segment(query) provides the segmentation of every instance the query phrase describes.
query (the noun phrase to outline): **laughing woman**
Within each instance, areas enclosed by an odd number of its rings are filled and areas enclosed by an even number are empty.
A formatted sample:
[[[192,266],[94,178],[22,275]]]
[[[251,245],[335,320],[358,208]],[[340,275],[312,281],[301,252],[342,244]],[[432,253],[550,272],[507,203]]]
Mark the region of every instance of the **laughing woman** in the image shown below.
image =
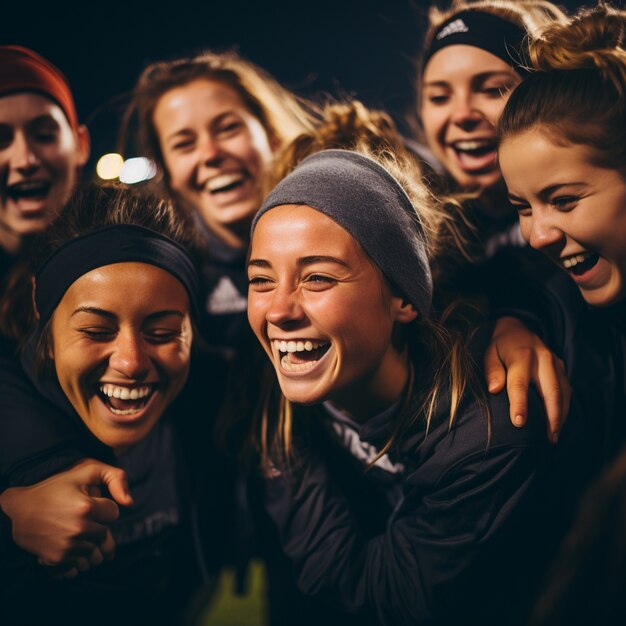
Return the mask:
[[[516,430],[507,418],[508,404],[503,393],[486,401],[466,347],[431,316],[432,289],[425,234],[417,211],[392,171],[402,174],[402,164],[388,157],[375,158],[341,150],[326,150],[307,158],[271,192],[255,219],[248,268],[250,286],[248,314],[251,326],[274,366],[279,388],[267,389],[267,401],[259,419],[257,445],[261,453],[266,505],[303,591],[358,616],[362,624],[522,623],[528,607],[530,589],[538,564],[530,558],[539,547],[532,528],[541,516],[535,487],[548,453],[537,399],[531,396],[529,427]],[[473,347],[480,354],[480,332]]]
[[[222,348],[230,353],[239,346],[247,330],[245,310],[247,289],[245,265],[251,220],[262,202],[265,179],[271,168],[275,153],[300,133],[310,129],[313,123],[309,107],[259,67],[233,53],[206,52],[193,57],[153,63],[145,68],[137,82],[121,133],[126,143],[131,140],[126,129],[136,117],[138,150],[156,162],[161,174],[161,192],[170,196],[194,217],[203,249],[201,280],[201,324],[203,336],[211,344]]]
[[[0,282],[1,284],[30,239],[49,224],[55,213],[68,199],[89,156],[89,136],[86,127],[79,124],[73,97],[66,79],[58,68],[32,50],[19,46],[0,46]]]
[[[623,412],[626,395],[624,384],[626,269],[625,242],[626,232],[626,163],[624,125],[626,110],[626,48],[623,35],[626,22],[626,12],[604,5],[581,11],[566,25],[550,29],[531,48],[532,61],[537,70],[514,93],[501,118],[499,157],[511,200],[518,211],[522,234],[530,245],[546,255],[562,275],[568,274],[588,306],[579,307],[571,314],[554,317],[555,339],[562,344],[575,386],[587,402],[590,412],[599,417],[589,432],[595,443],[591,448],[601,464],[614,456],[626,440]]]
[[[13,521],[13,545],[3,539],[1,620],[6,624],[63,623],[174,624],[210,569],[207,554],[217,559],[218,547],[207,551],[198,529],[211,534],[211,518],[202,506],[210,499],[211,478],[218,474],[197,443],[209,441],[211,405],[220,394],[209,394],[202,401],[208,411],[203,420],[194,419],[189,378],[193,320],[197,318],[197,272],[189,249],[193,230],[188,219],[163,200],[136,197],[128,190],[91,188],[74,196],[39,241],[34,268],[34,301],[13,302],[14,314],[32,319],[35,327],[22,352],[22,371],[9,359],[1,359],[2,488],[33,485],[0,493],[1,508]],[[56,562],[56,551],[73,555],[72,565],[83,571],[111,556],[116,545],[116,558],[76,578],[55,579],[52,575],[73,573],[45,566]],[[219,382],[219,368],[200,373],[205,395],[207,380]],[[85,461],[68,476],[61,471],[87,457],[99,460]],[[228,514],[226,500],[220,499],[220,521]],[[26,550],[40,555],[38,563]],[[100,494],[103,484],[110,492]]]

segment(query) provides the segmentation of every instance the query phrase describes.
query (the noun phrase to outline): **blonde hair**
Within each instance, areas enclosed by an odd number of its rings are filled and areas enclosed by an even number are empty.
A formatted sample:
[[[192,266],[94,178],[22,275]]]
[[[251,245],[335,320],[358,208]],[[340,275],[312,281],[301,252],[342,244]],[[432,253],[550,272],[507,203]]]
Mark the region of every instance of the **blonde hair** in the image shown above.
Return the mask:
[[[192,57],[156,62],[148,65],[141,74],[133,90],[131,101],[124,115],[120,135],[120,145],[124,146],[128,142],[131,122],[136,116],[137,126],[137,139],[141,153],[153,159],[161,169],[167,182],[167,172],[164,167],[160,144],[153,120],[154,110],[160,98],[170,90],[200,79],[217,81],[233,89],[241,98],[248,110],[259,120],[271,141],[279,146],[286,144],[303,131],[311,129],[315,118],[315,106],[292,93],[261,68],[232,51],[222,53],[206,51]]]
[[[299,135],[278,157],[272,182],[277,182],[290,172],[306,157],[321,150],[334,148],[349,149],[374,159],[395,177],[408,194],[426,231],[431,261],[453,241],[462,248],[463,238],[456,228],[459,217],[450,215],[451,207],[460,208],[453,204],[447,205],[432,194],[422,180],[419,165],[405,147],[391,119],[383,112],[369,110],[359,102],[328,104],[323,113],[323,120],[315,131]],[[388,441],[381,451],[380,456],[387,452],[421,415],[425,415],[427,432],[439,400],[446,393],[450,394],[449,426],[453,426],[462,400],[469,389],[480,399],[480,389],[466,346],[470,336],[465,331],[456,333],[445,326],[447,320],[452,319],[453,310],[449,309],[438,319],[420,319],[410,325],[412,330],[393,340],[409,347],[410,380],[406,388],[405,405]],[[293,455],[291,403],[281,394],[274,376],[268,375],[260,390],[259,403],[253,426],[253,438],[265,473],[271,473],[276,468],[289,463]],[[421,390],[417,405],[408,404],[416,390],[416,382]]]
[[[532,74],[515,90],[505,108],[499,124],[500,141],[536,126],[541,126],[557,141],[585,145],[592,148],[592,159],[600,166],[619,169],[626,168],[626,29],[626,11],[615,8],[606,3],[599,3],[596,7],[580,9],[565,25],[556,24],[545,30],[541,37],[531,44],[529,52],[532,65],[537,71]]]

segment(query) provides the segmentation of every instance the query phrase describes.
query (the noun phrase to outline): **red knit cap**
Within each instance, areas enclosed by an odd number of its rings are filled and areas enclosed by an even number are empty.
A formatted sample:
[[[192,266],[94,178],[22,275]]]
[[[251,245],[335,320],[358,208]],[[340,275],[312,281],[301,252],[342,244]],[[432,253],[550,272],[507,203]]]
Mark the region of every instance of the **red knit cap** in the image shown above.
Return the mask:
[[[56,102],[64,112],[70,124],[75,130],[78,126],[78,120],[74,101],[67,80],[58,68],[37,53],[25,47],[13,45],[0,46],[0,97],[11,94],[26,91],[36,91],[48,96]]]

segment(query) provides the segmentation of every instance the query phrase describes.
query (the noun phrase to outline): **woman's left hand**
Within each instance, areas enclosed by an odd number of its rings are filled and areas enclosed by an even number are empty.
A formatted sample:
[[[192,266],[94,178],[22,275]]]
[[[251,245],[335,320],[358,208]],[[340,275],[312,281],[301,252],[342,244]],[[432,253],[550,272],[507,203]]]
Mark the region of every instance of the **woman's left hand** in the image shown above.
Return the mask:
[[[513,424],[520,427],[526,423],[527,415],[529,384],[533,382],[543,400],[548,420],[548,437],[551,442],[556,443],[569,409],[571,394],[571,387],[567,378],[563,361],[553,354],[536,334],[532,333],[519,319],[512,317],[502,317],[497,322],[490,343],[485,353],[484,366],[489,393],[499,393],[506,385],[510,406],[510,417]]]

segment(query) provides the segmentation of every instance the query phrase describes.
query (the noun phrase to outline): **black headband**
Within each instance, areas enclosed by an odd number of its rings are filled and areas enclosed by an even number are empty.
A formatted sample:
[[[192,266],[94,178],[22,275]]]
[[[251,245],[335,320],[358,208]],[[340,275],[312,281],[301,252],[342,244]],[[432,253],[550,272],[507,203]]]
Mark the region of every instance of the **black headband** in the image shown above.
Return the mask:
[[[475,10],[467,10],[456,14],[441,25],[433,37],[430,47],[423,56],[422,73],[431,57],[440,50],[451,45],[468,45],[482,49],[494,55],[513,67],[517,73],[523,76],[529,71],[522,65],[527,47],[527,32],[522,28],[508,20],[493,14]]]
[[[40,329],[47,323],[68,288],[81,276],[99,267],[122,262],[141,262],[156,266],[167,271],[180,281],[187,291],[189,298],[191,315],[198,321],[197,293],[199,288],[198,277],[194,263],[185,249],[176,242],[150,229],[134,225],[114,225],[75,238],[65,243],[49,256],[36,272],[35,303],[40,317],[39,322]]]
[[[252,221],[252,233],[261,216],[274,207],[292,204],[306,205],[328,216],[354,237],[387,278],[416,308],[422,316],[428,317],[432,295],[432,279],[427,256],[424,230],[410,200],[397,180],[374,160],[354,152],[343,150],[325,150],[308,157],[273,189]]]

